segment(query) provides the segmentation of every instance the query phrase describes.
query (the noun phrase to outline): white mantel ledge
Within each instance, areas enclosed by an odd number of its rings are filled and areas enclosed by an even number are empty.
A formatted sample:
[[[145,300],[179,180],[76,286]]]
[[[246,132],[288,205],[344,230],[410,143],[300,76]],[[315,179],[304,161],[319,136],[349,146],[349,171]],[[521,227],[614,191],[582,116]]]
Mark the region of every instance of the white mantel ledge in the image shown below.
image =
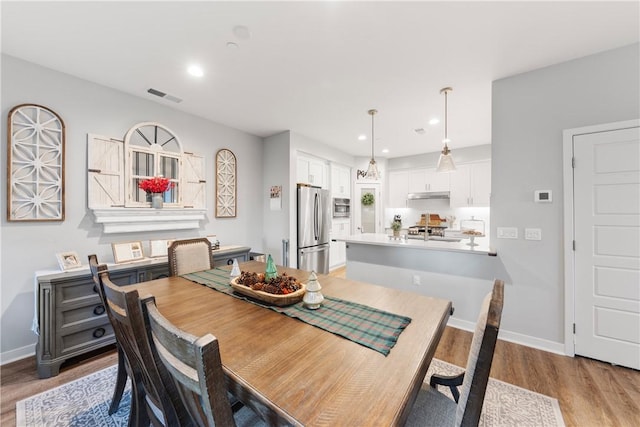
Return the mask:
[[[101,209],[92,209],[96,223],[103,224],[103,230],[105,234],[138,232],[191,229],[195,229],[200,228],[200,222],[206,218],[206,209],[182,208],[164,208],[160,209],[146,208],[116,208],[110,207]]]

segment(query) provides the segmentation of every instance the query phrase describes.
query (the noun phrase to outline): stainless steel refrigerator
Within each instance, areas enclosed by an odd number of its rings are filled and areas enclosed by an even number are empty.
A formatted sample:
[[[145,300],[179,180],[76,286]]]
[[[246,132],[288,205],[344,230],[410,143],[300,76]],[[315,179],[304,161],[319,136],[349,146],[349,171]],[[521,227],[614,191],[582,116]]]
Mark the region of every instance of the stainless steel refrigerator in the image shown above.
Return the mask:
[[[298,268],[324,274],[329,273],[329,252],[330,204],[330,194],[328,190],[324,190],[318,187],[304,186],[299,185],[297,189],[297,206]]]

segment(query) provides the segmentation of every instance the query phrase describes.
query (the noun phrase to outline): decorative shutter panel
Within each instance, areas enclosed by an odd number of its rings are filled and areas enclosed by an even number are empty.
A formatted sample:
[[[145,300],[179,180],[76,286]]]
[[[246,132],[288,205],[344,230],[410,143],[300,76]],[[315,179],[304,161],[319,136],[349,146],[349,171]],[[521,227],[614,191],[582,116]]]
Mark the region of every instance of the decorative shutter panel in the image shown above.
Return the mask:
[[[124,206],[124,146],[124,141],[97,135],[88,134],[87,148],[88,156],[88,207],[92,209],[109,207]]]
[[[184,180],[183,199],[183,204],[185,208],[195,208],[202,209],[206,208],[206,198],[205,163],[203,157],[192,153],[183,152],[183,176]]]

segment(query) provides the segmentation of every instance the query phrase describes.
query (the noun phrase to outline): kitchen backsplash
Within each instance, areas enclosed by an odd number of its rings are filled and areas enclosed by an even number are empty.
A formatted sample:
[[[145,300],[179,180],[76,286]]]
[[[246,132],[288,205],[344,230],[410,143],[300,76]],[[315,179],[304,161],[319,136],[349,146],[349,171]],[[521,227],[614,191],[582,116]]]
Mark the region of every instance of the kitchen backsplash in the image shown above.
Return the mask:
[[[455,215],[455,220],[453,224],[447,224],[451,229],[459,229],[461,220],[471,219],[472,215],[476,220],[483,220],[485,223],[485,234],[489,233],[490,226],[489,222],[490,218],[490,208],[486,207],[478,208],[471,207],[457,208],[451,208],[449,205],[449,200],[411,200],[408,208],[386,208],[384,214],[384,227],[388,229],[395,215],[400,215],[402,220],[403,230],[418,223],[422,214],[429,213],[438,214],[445,219]]]

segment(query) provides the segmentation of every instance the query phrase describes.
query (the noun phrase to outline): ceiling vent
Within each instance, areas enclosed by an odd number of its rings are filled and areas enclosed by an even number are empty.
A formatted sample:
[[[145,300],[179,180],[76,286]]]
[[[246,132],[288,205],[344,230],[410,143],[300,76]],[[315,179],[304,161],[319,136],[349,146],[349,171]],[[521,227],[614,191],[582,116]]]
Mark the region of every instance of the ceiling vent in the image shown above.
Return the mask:
[[[426,132],[424,128],[418,128],[414,129],[414,131],[415,133],[421,135],[426,133],[424,132]]]
[[[168,100],[177,103],[183,102],[181,101],[183,100],[179,98],[165,93],[161,91],[157,90],[153,88],[150,88],[146,91],[151,94]]]

